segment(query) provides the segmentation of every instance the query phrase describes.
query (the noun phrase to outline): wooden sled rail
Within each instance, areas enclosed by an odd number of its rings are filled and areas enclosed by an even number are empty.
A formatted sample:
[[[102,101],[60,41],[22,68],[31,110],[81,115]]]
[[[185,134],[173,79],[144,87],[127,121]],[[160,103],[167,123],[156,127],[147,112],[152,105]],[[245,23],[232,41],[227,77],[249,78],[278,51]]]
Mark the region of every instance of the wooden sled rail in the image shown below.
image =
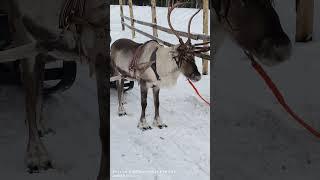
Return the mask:
[[[27,57],[32,57],[36,52],[36,43],[32,43],[28,44],[20,46],[5,50],[0,50],[0,63],[5,62],[15,61],[21,59],[23,59]]]

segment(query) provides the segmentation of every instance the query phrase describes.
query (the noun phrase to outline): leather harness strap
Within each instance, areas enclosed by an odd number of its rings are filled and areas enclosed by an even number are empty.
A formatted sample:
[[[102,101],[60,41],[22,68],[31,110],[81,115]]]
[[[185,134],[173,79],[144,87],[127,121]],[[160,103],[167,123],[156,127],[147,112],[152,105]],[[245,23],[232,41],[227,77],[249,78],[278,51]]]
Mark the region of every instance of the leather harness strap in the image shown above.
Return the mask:
[[[157,80],[161,80],[159,75],[157,71],[156,62],[156,58],[157,60],[156,54],[158,50],[158,46],[153,52],[150,58],[150,61],[153,61],[152,65],[151,66],[151,67],[153,70],[156,76]]]
[[[136,79],[136,73],[139,59],[140,59],[144,51],[144,46],[150,42],[156,40],[150,40],[138,46],[136,50],[134,52],[133,57],[129,65],[129,71],[133,71],[134,75],[133,75]],[[154,72],[156,76],[157,80],[160,80],[160,77],[158,73],[157,74],[156,65],[156,53],[158,50],[158,46],[152,53],[150,57],[150,62],[153,61],[151,65],[149,64],[151,63],[146,63],[146,67],[140,69],[144,71],[150,67],[151,67]]]

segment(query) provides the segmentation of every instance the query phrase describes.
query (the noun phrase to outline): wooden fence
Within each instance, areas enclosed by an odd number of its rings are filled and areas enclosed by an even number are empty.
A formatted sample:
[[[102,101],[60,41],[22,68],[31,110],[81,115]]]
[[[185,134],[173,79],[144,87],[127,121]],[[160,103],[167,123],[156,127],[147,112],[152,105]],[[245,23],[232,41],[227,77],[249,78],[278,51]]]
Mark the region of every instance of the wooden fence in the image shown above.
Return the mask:
[[[307,42],[312,40],[313,33],[314,17],[314,0],[296,0],[296,15],[297,13],[296,22],[296,42]]]
[[[126,16],[124,16],[123,9],[123,0],[119,0],[120,8],[120,15],[122,27],[122,30],[125,30],[125,26],[131,30],[132,34],[132,38],[135,38],[136,33],[142,34],[143,35],[151,39],[157,40],[159,42],[167,46],[172,46],[173,44],[169,42],[163,40],[158,37],[158,30],[171,34],[173,34],[172,30],[168,28],[161,26],[157,24],[156,9],[156,0],[151,0],[152,23],[142,21],[134,18],[133,9],[133,5],[132,0],[128,0],[129,10],[130,17]],[[204,17],[203,18],[203,30],[204,34],[192,34],[191,33],[190,38],[194,40],[203,40],[201,41],[206,42],[210,41],[210,37],[208,34],[208,27],[209,5],[209,1],[207,0],[203,0],[203,8],[204,6],[203,13]],[[199,54],[195,55],[203,59],[203,68],[202,72],[204,75],[208,74],[208,62],[211,58],[210,54],[204,53]],[[149,34],[148,33],[136,28],[135,23],[145,26],[151,27],[153,30],[153,35]],[[178,34],[183,37],[188,37],[188,33],[187,32],[177,31]],[[124,21],[127,20],[130,22],[130,25]]]

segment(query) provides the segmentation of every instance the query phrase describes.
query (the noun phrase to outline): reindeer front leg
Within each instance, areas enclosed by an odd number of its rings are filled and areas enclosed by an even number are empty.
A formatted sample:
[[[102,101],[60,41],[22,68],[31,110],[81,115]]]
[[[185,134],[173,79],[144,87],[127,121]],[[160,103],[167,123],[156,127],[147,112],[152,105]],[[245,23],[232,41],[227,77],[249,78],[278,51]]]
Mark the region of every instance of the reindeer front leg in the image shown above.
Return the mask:
[[[26,95],[26,115],[27,119],[28,131],[29,136],[26,155],[26,160],[28,171],[31,173],[38,172],[41,170],[46,170],[53,167],[50,160],[46,149],[41,140],[39,136],[37,124],[37,120],[40,116],[41,110],[42,83],[42,78],[44,67],[42,60],[43,56],[40,54],[36,56],[35,61],[31,60],[22,60],[21,64],[22,66],[22,77],[24,84]]]
[[[168,127],[167,126],[167,125],[163,123],[161,119],[160,120],[159,109],[159,96],[160,88],[158,86],[154,86],[156,87],[153,87],[153,97],[154,101],[155,115],[154,119],[153,126],[160,128],[160,129]]]
[[[124,79],[120,79],[122,80],[117,80],[117,84],[118,98],[118,115],[121,116],[126,115],[126,112],[123,105],[124,103],[123,97],[124,95]]]
[[[103,56],[102,54],[98,54],[96,58],[96,63],[95,67],[97,87],[98,101],[99,106],[100,126],[100,136],[102,151],[101,153],[100,168],[99,174],[97,179],[100,180],[105,180],[110,179],[110,175],[108,167],[109,165],[109,160],[110,148],[108,147],[110,142],[110,126],[109,122],[110,114],[109,100],[110,94],[110,76],[108,72],[108,61],[110,60],[108,56]]]
[[[142,110],[140,120],[137,127],[142,130],[144,131],[145,130],[152,129],[151,126],[149,126],[146,120],[145,116],[145,112],[147,105],[147,101],[148,89],[146,81],[142,80],[140,82],[141,101],[141,106]]]

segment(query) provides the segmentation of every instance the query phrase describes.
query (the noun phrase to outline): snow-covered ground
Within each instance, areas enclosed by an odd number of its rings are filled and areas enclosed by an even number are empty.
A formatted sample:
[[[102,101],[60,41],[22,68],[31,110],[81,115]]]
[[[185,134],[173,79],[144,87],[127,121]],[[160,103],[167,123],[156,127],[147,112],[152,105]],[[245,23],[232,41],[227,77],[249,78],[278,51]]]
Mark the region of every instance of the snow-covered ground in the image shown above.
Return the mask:
[[[320,146],[319,139],[315,138],[293,120],[280,106],[264,83],[252,68],[240,49],[228,40],[225,45],[217,55],[213,71],[215,75],[212,80],[213,93],[211,95],[215,100],[213,119],[212,139],[213,154],[211,154],[213,162],[213,179],[222,180],[281,180],[297,180],[301,179],[308,180],[314,180],[319,178],[320,160],[319,150]],[[272,68],[265,68],[283,93],[286,99],[296,112],[320,131],[320,88],[319,84],[320,68],[320,2],[315,0],[315,41],[307,44],[295,43],[292,58],[287,62]],[[276,1],[276,8],[279,13],[284,29],[294,41],[295,25],[295,1],[287,0]]]
[[[186,80],[181,74],[176,87],[160,90],[160,116],[169,127],[161,130],[155,128],[149,131],[141,132],[137,127],[138,122],[141,110],[140,101],[140,89],[137,83],[132,91],[129,91],[125,96],[127,103],[125,106],[128,115],[124,117],[118,117],[117,112],[118,103],[116,90],[111,90],[111,172],[114,180],[119,174],[124,175],[131,179],[142,180],[156,179],[163,180],[183,179],[188,180],[209,180],[210,176],[210,116],[210,107],[200,100]],[[121,31],[121,27],[118,6],[112,6],[111,13],[114,16],[111,20],[111,36],[113,41],[122,38],[131,38],[131,30]],[[187,31],[188,21],[196,9],[178,9],[172,13],[172,22],[174,27],[178,30]],[[134,7],[134,15],[136,19],[151,22],[151,7]],[[200,82],[195,83],[199,90],[206,99],[210,100],[210,80],[209,76],[203,76]],[[152,91],[150,89],[148,99],[147,116],[147,120],[151,125],[154,115]],[[167,12],[167,8],[157,8],[158,24],[168,27],[166,16]],[[200,12],[195,18],[192,27],[192,32],[202,34],[202,16]],[[164,40],[174,43],[178,43],[176,36],[159,31],[159,37]],[[140,42],[145,42],[149,39],[137,33],[135,41]],[[136,24],[136,27],[152,34],[152,28]],[[124,9],[125,15],[129,16],[129,11],[127,5]],[[198,61],[200,72],[202,68],[200,59]],[[123,172],[132,170],[137,172]],[[168,172],[154,172],[163,170]]]

